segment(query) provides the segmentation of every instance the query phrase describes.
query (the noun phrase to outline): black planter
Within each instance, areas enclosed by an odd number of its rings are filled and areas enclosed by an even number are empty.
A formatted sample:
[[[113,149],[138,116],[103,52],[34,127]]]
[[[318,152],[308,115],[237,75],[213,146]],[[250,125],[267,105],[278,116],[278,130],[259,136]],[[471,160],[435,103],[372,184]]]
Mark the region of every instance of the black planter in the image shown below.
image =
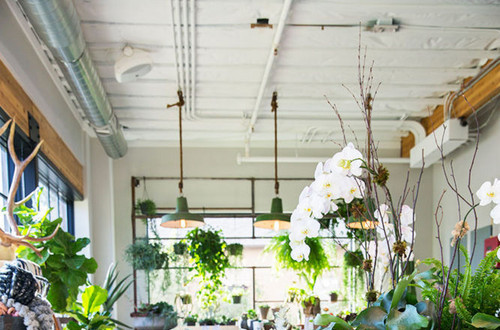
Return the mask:
[[[232,298],[233,304],[240,304],[241,302],[241,300],[242,296],[237,296],[233,295]]]
[[[336,293],[330,293],[330,301],[333,302],[337,302],[338,300],[338,294]]]
[[[8,315],[2,315],[4,316],[0,316],[0,329],[11,330],[26,330],[26,326],[24,324],[24,318],[22,317],[15,317]]]

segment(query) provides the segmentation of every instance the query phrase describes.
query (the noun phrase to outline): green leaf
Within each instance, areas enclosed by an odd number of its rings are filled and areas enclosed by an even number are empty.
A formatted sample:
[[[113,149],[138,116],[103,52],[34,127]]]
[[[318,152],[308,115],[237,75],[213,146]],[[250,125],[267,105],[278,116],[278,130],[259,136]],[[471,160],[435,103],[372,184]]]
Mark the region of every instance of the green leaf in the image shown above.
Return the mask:
[[[98,312],[102,304],[106,301],[107,297],[107,291],[104,289],[96,285],[92,285],[94,286],[87,287],[82,295],[82,304],[84,311],[84,315],[87,316],[93,313]]]
[[[352,322],[352,326],[357,327],[362,325],[366,329],[376,329],[385,330],[385,320],[387,316],[387,312],[382,307],[378,306],[372,306],[360,312],[356,319]]]
[[[496,329],[500,327],[500,319],[495,317],[494,316],[482,313],[477,313],[473,316],[471,324],[475,327],[477,328]]]
[[[79,252],[91,243],[89,238],[79,238],[73,242],[71,249],[72,253],[75,254]]]
[[[348,330],[355,329],[346,322],[340,318],[329,314],[318,314],[315,318],[313,323],[316,325],[319,325],[323,327],[322,329],[325,330],[342,330],[346,329]]]
[[[76,255],[72,257],[64,259],[64,263],[69,267],[73,269],[79,269],[84,263],[86,259],[87,258],[83,255]]]
[[[65,327],[64,329],[67,330],[79,330],[83,329],[83,327],[79,325],[75,322],[74,321],[70,321]]]
[[[91,274],[95,273],[98,267],[98,265],[95,259],[93,258],[89,258],[91,259],[86,259],[83,264],[80,268],[80,270],[85,272]]]
[[[408,286],[416,275],[416,271],[414,271],[411,275],[407,276],[406,276],[398,282],[394,291],[391,304],[390,306],[390,310],[392,310],[396,307],[397,307],[400,301],[406,294],[406,290]]]
[[[68,290],[65,284],[59,280],[55,282],[51,282],[50,288],[48,292],[47,298],[50,302],[53,308],[57,310],[62,311],[66,310],[67,304]]]
[[[429,324],[429,320],[425,317],[418,314],[416,307],[412,305],[406,305],[405,311],[401,312],[396,309],[391,310],[387,318],[386,327],[389,330],[402,330],[407,329],[409,330],[426,328]]]

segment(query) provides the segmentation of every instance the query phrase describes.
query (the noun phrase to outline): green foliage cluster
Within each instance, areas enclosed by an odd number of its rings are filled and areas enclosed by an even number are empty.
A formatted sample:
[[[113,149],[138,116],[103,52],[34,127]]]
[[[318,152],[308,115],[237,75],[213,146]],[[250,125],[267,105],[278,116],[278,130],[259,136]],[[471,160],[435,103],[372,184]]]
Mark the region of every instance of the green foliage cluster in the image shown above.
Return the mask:
[[[144,315],[149,317],[162,318],[165,320],[164,326],[164,330],[174,328],[177,324],[177,320],[178,316],[174,309],[174,307],[166,302],[159,302],[154,304],[143,304],[138,308],[138,312]]]
[[[197,322],[198,318],[198,314],[190,314],[184,318],[184,323],[189,325],[193,325]]]
[[[180,241],[173,244],[173,249],[175,254],[180,256],[184,255],[187,251],[187,245],[184,241]]]
[[[371,306],[361,311],[354,321],[348,322],[338,317],[328,314],[320,314],[315,318],[314,323],[320,326],[319,330],[346,329],[344,330],[359,329],[387,330],[410,329],[425,329],[432,328],[434,320],[434,307],[432,302],[426,301],[417,302],[416,297],[407,290],[416,273],[405,277],[398,282],[395,289],[381,295],[379,299]]]
[[[41,253],[42,257],[38,257],[32,250],[26,247],[22,246],[17,250],[19,258],[24,258],[39,264],[42,270],[44,276],[51,284],[47,297],[54,311],[62,313],[68,311],[77,299],[79,292],[79,288],[87,283],[88,274],[96,273],[97,264],[94,258],[88,258],[80,252],[91,243],[88,238],[76,238],[60,228],[54,238],[48,241],[42,242],[33,242],[37,248],[43,248]],[[39,200],[42,190],[40,189],[37,195],[35,206],[34,208],[30,208],[25,205],[18,206],[14,211],[18,218],[21,224],[19,227],[21,235],[26,235],[29,231],[31,237],[44,237],[53,233],[57,226],[61,224],[62,220],[61,217],[51,222],[48,218],[51,208],[44,213],[40,212]]]
[[[258,318],[257,312],[253,309],[249,309],[247,312],[248,319],[253,320],[257,320]]]
[[[162,251],[162,245],[159,243],[150,243],[145,239],[137,239],[136,242],[128,246],[125,252],[125,257],[126,261],[130,263],[135,269],[143,269],[147,271],[164,268],[168,266],[168,254]]]
[[[226,269],[230,266],[228,258],[225,252],[226,244],[222,238],[219,231],[215,231],[208,228],[207,229],[195,228],[188,233],[185,240],[188,244],[188,253],[192,260],[193,265],[189,269],[194,272],[194,277],[199,278],[201,288],[198,292],[198,296],[202,309],[207,309],[215,305],[220,297],[222,289],[222,278],[224,277]]]
[[[466,262],[463,272],[459,274],[457,269],[451,271],[449,287],[442,315],[441,326],[444,329],[452,329],[454,315],[450,313],[450,302],[453,295],[456,291],[457,295],[454,300],[457,316],[454,323],[456,328],[467,329],[475,329],[474,322],[482,322],[485,318],[497,325],[492,328],[500,327],[500,319],[493,317],[500,308],[500,271],[494,267],[498,259],[495,251],[490,252],[479,264],[477,269],[473,275],[467,251],[463,246],[460,246],[460,252],[464,255]],[[422,297],[427,298],[437,306],[443,290],[442,273],[444,268],[444,274],[448,274],[448,268],[439,261],[435,259],[427,259],[422,262],[431,266],[429,270],[418,275],[417,282],[422,290]]]
[[[149,199],[144,199],[146,200],[138,200],[136,206],[136,208],[140,210],[143,215],[152,216],[154,216],[156,213],[156,206],[155,202]]]
[[[276,264],[280,269],[288,269],[296,272],[306,281],[309,291],[312,292],[317,279],[326,271],[330,269],[330,265],[328,261],[328,257],[321,243],[320,238],[306,238],[305,242],[310,248],[309,260],[305,260],[300,262],[293,260],[291,256],[291,250],[289,236],[285,234],[274,236],[271,241],[266,247],[264,251],[267,252],[274,253]]]
[[[243,245],[239,243],[233,243],[227,245],[226,250],[227,250],[229,255],[232,256],[242,256],[243,252]]]
[[[74,318],[75,320],[70,321],[65,328],[65,330],[80,330],[84,329],[89,330],[111,330],[116,328],[117,326],[129,328],[128,326],[118,321],[111,318],[111,312],[104,307],[109,298],[107,290],[95,285],[86,288],[81,297],[82,301],[74,303],[72,309],[68,314]]]
[[[364,258],[363,254],[359,249],[355,251],[346,251],[344,254],[344,265],[348,266],[349,267],[359,267],[362,265]]]

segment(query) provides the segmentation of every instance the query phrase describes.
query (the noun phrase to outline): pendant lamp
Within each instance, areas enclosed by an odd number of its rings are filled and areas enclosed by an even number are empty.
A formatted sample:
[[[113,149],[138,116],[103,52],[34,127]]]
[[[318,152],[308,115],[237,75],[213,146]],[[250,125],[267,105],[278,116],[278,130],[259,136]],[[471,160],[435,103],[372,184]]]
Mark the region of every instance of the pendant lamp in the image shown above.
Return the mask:
[[[253,226],[260,228],[270,229],[277,231],[290,228],[290,216],[283,213],[282,201],[279,197],[278,167],[277,152],[277,110],[278,106],[277,101],[277,92],[274,92],[272,98],[271,106],[271,110],[274,114],[274,159],[275,181],[275,189],[276,197],[272,199],[271,209],[271,213],[264,214],[257,216]]]
[[[180,89],[178,92],[179,101],[175,104],[167,105],[167,108],[178,106],[179,114],[179,126],[180,158],[180,180],[178,186],[180,195],[177,199],[176,204],[176,209],[174,213],[164,215],[162,218],[161,226],[169,228],[189,228],[202,226],[205,224],[202,216],[198,214],[194,214],[189,212],[187,200],[183,195],[183,157],[182,134],[182,107],[184,104],[183,94]]]

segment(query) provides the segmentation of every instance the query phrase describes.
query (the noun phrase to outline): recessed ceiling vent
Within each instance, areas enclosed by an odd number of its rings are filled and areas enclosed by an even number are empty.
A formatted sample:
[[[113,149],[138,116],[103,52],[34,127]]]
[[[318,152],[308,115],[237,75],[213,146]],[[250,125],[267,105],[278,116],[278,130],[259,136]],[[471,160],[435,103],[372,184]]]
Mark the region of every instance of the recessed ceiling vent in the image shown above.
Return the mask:
[[[382,32],[397,32],[399,29],[400,25],[392,18],[378,18],[371,27],[371,31],[379,33]]]
[[[138,49],[133,48],[130,46],[126,46],[123,50],[122,55],[115,63],[114,69],[115,71],[115,77],[118,82],[122,83],[134,81],[150,72],[152,68],[152,61],[150,56],[148,52]]]

